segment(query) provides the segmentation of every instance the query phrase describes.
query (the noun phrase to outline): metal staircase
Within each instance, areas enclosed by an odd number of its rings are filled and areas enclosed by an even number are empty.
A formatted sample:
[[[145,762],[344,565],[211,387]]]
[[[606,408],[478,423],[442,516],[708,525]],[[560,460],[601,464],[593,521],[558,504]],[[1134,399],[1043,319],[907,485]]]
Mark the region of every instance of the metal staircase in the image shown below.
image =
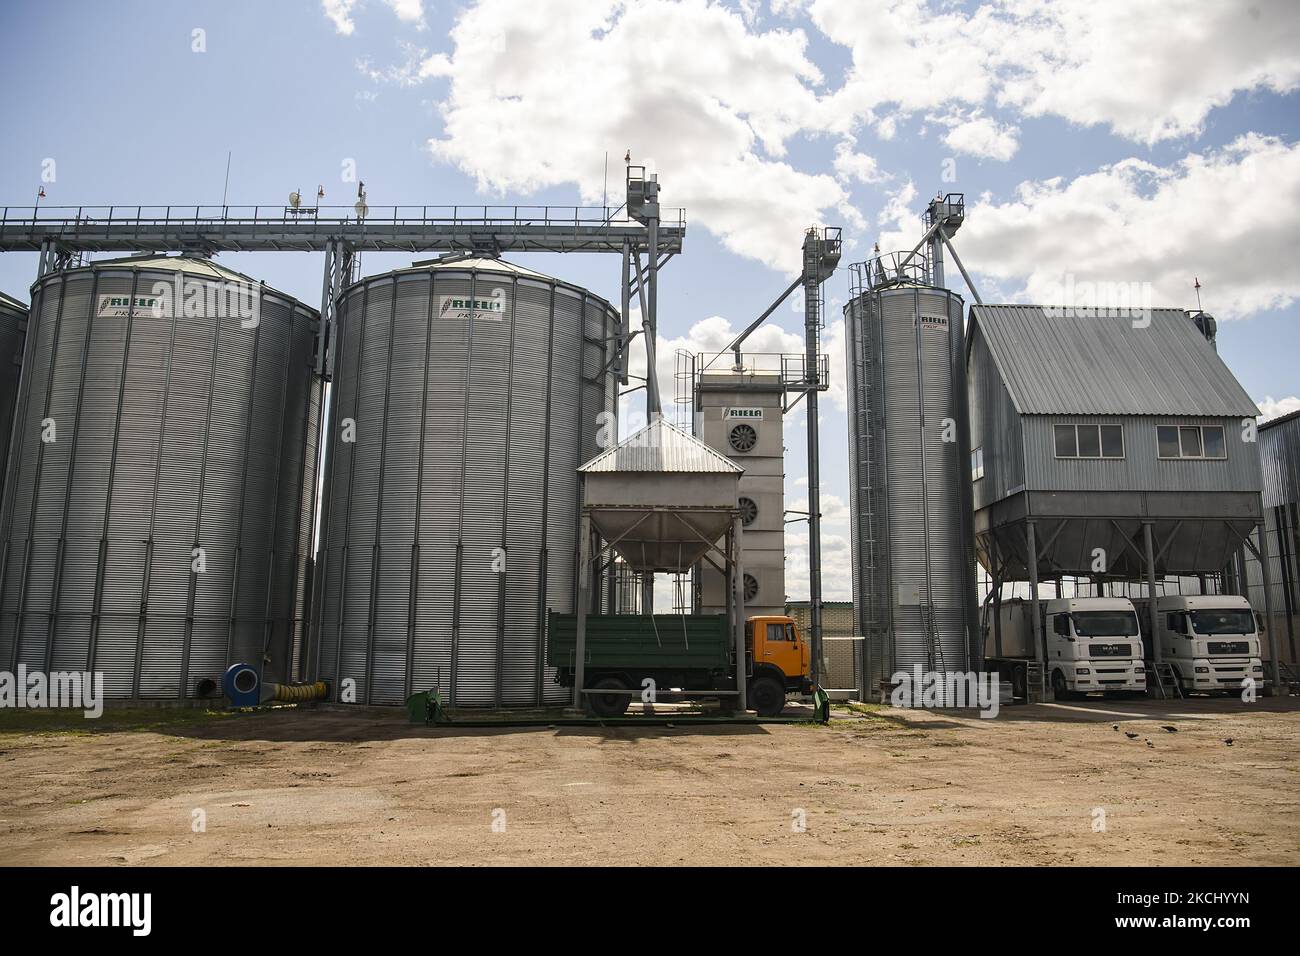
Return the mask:
[[[1148,690],[1154,686],[1161,699],[1181,699],[1185,696],[1182,691],[1177,675],[1170,663],[1166,661],[1157,663],[1149,662],[1145,663]]]

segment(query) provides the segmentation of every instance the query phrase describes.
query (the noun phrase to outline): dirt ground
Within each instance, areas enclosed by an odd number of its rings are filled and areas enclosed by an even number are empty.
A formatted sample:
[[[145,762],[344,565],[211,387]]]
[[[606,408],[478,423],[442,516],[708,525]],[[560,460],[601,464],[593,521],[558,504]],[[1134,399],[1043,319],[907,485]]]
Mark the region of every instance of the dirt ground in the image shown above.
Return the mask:
[[[965,713],[879,709],[861,715],[838,710],[831,725],[490,729],[418,727],[396,711],[293,709],[234,716],[177,711],[109,712],[99,722],[10,711],[0,715],[0,863],[7,864],[735,864],[1300,864],[1300,698],[1243,703],[1223,700],[1085,702],[1006,708],[992,721]],[[197,810],[203,811],[207,832],[193,832]]]

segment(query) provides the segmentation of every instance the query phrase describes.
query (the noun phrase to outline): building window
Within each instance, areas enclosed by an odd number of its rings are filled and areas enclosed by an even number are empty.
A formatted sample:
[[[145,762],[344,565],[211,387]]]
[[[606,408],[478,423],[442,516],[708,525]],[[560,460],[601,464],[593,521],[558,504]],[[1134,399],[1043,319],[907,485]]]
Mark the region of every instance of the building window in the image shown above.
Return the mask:
[[[1121,459],[1125,457],[1122,425],[1117,424],[1058,424],[1053,427],[1056,458],[1107,459]]]
[[[1159,425],[1157,429],[1158,456],[1163,459],[1226,460],[1226,446],[1223,426]]]
[[[972,481],[983,479],[985,473],[982,447],[973,450],[971,454]]]

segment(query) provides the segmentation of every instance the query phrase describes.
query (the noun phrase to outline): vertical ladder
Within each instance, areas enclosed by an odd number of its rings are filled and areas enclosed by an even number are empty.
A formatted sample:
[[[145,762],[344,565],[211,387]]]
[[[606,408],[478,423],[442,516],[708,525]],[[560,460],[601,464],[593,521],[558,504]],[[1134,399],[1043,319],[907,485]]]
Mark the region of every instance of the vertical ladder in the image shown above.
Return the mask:
[[[882,618],[877,577],[878,520],[875,483],[876,456],[875,451],[876,433],[871,424],[876,411],[871,376],[873,372],[873,341],[869,324],[859,312],[857,317],[860,333],[858,345],[861,357],[855,354],[847,357],[853,363],[855,395],[850,398],[856,406],[856,420],[850,423],[857,467],[853,479],[860,508],[854,515],[854,536],[865,528],[865,535],[857,538],[859,543],[858,566],[855,570],[861,593],[853,595],[859,603],[858,612],[860,629],[867,644],[867,654],[876,654],[874,642],[881,633]],[[862,686],[866,687],[871,675],[865,672],[860,675]],[[860,654],[855,667],[865,665],[865,658]],[[861,290],[855,290],[854,298],[858,299]]]

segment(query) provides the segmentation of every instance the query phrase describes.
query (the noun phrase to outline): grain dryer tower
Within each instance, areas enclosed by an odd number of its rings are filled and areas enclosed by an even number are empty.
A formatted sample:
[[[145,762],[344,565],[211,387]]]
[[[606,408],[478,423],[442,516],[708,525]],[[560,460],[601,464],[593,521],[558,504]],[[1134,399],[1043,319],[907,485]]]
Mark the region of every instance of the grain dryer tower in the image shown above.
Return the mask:
[[[0,669],[101,671],[107,696],[119,698],[187,698],[220,677],[229,663],[252,662],[268,681],[293,680],[301,659],[321,383],[311,369],[319,317],[315,310],[202,257],[146,255],[46,273],[35,285],[0,528]]]
[[[613,369],[620,315],[606,300],[578,287],[499,259],[453,256],[362,279],[345,290],[337,305],[339,341],[323,502],[323,529],[318,562],[317,675],[358,703],[395,704],[417,691],[437,686],[452,706],[527,706],[563,701],[567,695],[543,664],[546,611],[573,613],[576,588],[580,464],[597,455],[600,430],[616,408],[617,374]]]
[[[863,634],[863,692],[869,695],[896,671],[918,665],[930,671],[968,670],[977,633],[973,548],[970,521],[969,443],[963,357],[963,301],[957,294],[936,285],[928,256],[890,254],[851,266],[851,299],[845,308],[853,558],[853,588],[859,634]]]
[[[751,367],[740,370],[707,370],[696,377],[694,435],[744,469],[739,481],[739,505],[743,527],[743,576],[746,613],[753,615],[780,615],[785,613],[784,540],[784,465],[783,406],[786,386],[779,372],[756,372]],[[710,566],[700,567],[700,613],[722,613],[727,609],[726,576]]]

